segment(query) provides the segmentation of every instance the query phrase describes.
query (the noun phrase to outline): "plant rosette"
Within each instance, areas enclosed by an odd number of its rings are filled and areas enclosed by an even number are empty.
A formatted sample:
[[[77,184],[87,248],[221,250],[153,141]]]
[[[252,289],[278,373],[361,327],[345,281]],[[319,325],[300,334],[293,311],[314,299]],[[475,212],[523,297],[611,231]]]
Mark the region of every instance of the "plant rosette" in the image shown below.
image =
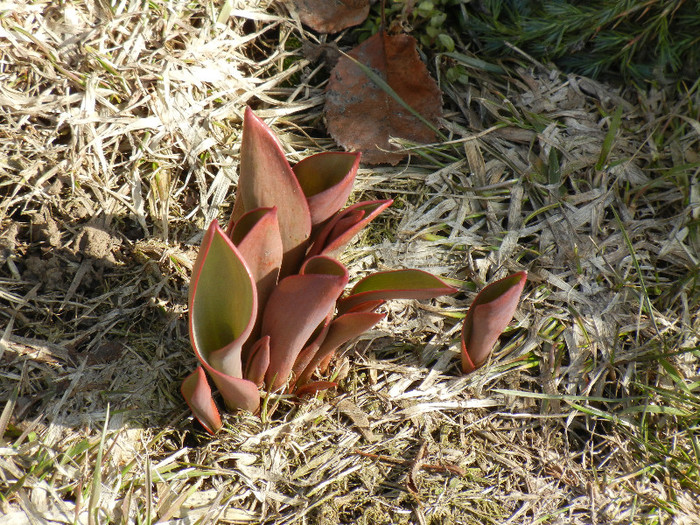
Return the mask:
[[[380,322],[385,314],[376,311],[388,299],[428,299],[458,291],[437,277],[421,270],[407,269],[378,272],[361,279],[348,292],[349,272],[335,257],[358,232],[393,202],[389,200],[359,202],[344,209],[359,168],[360,153],[328,152],[310,156],[291,168],[277,139],[269,127],[247,107],[244,117],[239,179],[234,210],[225,231],[214,219],[206,231],[193,269],[189,293],[189,335],[199,367],[183,381],[180,391],[194,414],[208,432],[214,433],[223,426],[207,375],[219,391],[228,410],[259,411],[261,390],[300,395],[336,386],[323,378],[337,349]],[[480,366],[513,315],[526,278],[524,271],[484,288],[467,314],[463,336],[463,371],[468,372]]]

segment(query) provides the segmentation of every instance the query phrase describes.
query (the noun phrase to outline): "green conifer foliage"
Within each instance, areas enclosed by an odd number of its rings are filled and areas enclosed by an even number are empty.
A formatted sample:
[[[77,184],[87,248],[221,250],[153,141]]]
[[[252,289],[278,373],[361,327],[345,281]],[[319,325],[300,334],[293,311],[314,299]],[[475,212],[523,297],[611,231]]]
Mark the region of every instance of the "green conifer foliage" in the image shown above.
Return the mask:
[[[554,61],[561,69],[594,77],[609,73],[620,74],[627,79],[642,83],[662,79],[683,79],[696,80],[700,69],[700,2],[687,0],[593,0],[588,2],[556,0],[524,1],[520,0],[485,0],[481,2],[467,4],[469,13],[468,30],[488,54],[513,54],[506,41],[514,45],[539,60]]]

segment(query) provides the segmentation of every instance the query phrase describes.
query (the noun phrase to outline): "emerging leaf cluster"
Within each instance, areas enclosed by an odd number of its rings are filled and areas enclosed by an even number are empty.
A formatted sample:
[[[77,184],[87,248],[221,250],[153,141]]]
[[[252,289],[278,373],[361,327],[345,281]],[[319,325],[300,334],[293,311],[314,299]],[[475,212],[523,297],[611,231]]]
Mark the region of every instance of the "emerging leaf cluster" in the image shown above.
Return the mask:
[[[241,152],[241,167],[234,210],[226,231],[213,220],[206,232],[194,267],[189,294],[189,325],[191,342],[200,365],[183,383],[181,391],[196,417],[213,434],[222,424],[207,378],[212,379],[230,410],[242,409],[257,412],[260,402],[259,387],[271,392],[284,391],[298,395],[335,386],[314,377],[324,372],[338,347],[375,325],[384,315],[375,311],[388,299],[405,298],[426,299],[457,291],[436,277],[418,270],[400,270],[375,273],[359,281],[347,294],[348,270],[334,257],[360,229],[391,204],[392,200],[359,202],[344,209],[359,166],[360,153],[322,153],[308,157],[292,168],[272,131],[248,107],[245,114]]]
[[[350,274],[336,256],[351,238],[393,201],[362,201],[344,209],[359,167],[360,153],[319,152],[291,167],[271,129],[248,108],[245,113],[241,151],[241,167],[233,213],[226,231],[214,219],[207,230],[193,268],[189,294],[189,337],[200,366],[182,383],[181,392],[194,414],[209,432],[214,433],[223,425],[207,378],[212,379],[229,410],[242,409],[257,413],[260,405],[260,387],[269,392],[286,392],[300,396],[336,385],[322,378],[336,350],[380,321],[385,315],[376,311],[389,299],[427,299],[458,291],[429,273],[410,269],[378,272],[365,277],[346,293]],[[526,280],[526,272],[520,272],[485,287],[468,310],[462,332],[462,369],[467,374],[484,364],[502,331],[506,328],[515,311]]]

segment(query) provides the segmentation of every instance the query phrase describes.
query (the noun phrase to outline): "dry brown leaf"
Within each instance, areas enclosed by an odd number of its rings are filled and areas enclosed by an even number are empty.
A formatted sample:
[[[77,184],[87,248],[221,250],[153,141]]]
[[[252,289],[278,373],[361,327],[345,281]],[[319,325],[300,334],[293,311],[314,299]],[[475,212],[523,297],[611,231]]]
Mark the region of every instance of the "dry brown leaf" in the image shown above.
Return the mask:
[[[301,22],[320,33],[336,33],[346,28],[361,24],[367,17],[369,13],[369,0],[291,0],[295,6]]]
[[[349,150],[358,150],[363,152],[362,162],[371,164],[388,163],[394,165],[407,155],[389,142],[391,136],[418,143],[427,143],[435,140],[435,133],[379,86],[375,84],[359,66],[346,57],[342,57],[332,71],[327,90],[325,109],[328,130],[337,143]],[[353,49],[348,55],[375,71],[394,90],[402,100],[436,127],[441,113],[441,91],[418,56],[415,38],[408,35],[390,35],[380,32]]]

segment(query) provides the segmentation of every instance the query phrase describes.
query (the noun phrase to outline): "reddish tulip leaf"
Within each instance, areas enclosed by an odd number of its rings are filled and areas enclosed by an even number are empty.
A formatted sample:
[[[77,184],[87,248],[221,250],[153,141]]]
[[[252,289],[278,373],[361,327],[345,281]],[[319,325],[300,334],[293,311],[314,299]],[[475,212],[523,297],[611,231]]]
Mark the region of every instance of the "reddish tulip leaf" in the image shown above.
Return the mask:
[[[228,409],[232,411],[240,409],[255,412],[259,409],[260,396],[257,385],[251,381],[238,377],[233,377],[223,373],[212,367],[208,363],[204,362],[202,364],[216,385],[218,390],[221,394]]]
[[[222,424],[218,409],[212,397],[212,392],[203,369],[200,365],[193,373],[186,377],[181,386],[181,393],[195,416],[209,433],[213,435],[221,428]]]
[[[296,382],[295,378],[302,372],[316,353],[325,339],[332,319],[334,315],[334,309],[331,309],[322,323],[320,323],[312,335],[311,335],[304,348],[299,354],[294,364],[292,372],[293,374],[293,380],[292,385]]]
[[[214,220],[205,234],[194,267],[190,290],[189,311],[189,329],[192,346],[199,361],[209,374],[223,397],[228,408],[233,410],[238,408],[255,411],[259,404],[259,395],[256,385],[242,378],[241,348],[253,329],[257,307],[257,295],[252,276],[238,250]]]
[[[360,158],[360,153],[330,152],[324,152],[306,158],[294,166],[293,170],[307,199],[313,227],[325,221],[341,209],[345,204],[351,192],[359,166]]]
[[[317,353],[320,345],[316,344],[312,344],[304,348],[299,354],[293,368],[293,375],[292,380],[290,383],[289,391],[291,392],[295,391],[297,385],[304,384],[300,379],[301,375]]]
[[[301,275],[317,274],[324,275],[332,275],[346,279],[348,276],[347,269],[337,260],[328,256],[313,256],[306,260],[300,270]]]
[[[386,315],[381,313],[354,312],[344,314],[333,320],[329,327],[328,332],[320,347],[313,357],[308,363],[303,371],[299,376],[296,385],[303,385],[307,383],[320,364],[330,358],[340,346],[363,333],[371,328]]]
[[[189,328],[192,346],[200,361],[211,364],[224,374],[241,377],[240,349],[252,330],[257,309],[257,295],[252,276],[240,253],[216,222],[212,221],[202,242],[198,256],[193,269],[189,298]],[[217,364],[209,362],[213,357]]]
[[[380,299],[370,300],[366,302],[359,303],[355,305],[344,313],[356,313],[367,312],[365,313],[373,312],[387,301]]]
[[[301,21],[315,31],[322,33],[335,33],[352,26],[362,24],[369,14],[369,0],[292,0],[296,7]]]
[[[352,228],[362,220],[366,213],[361,210],[351,210],[347,209],[340,212],[330,221],[319,232],[315,237],[312,245],[307,255],[318,255],[322,254],[334,256],[340,249],[334,245],[332,235],[334,229],[337,228],[344,232]]]
[[[522,271],[512,275],[486,286],[477,296],[470,307],[464,321],[461,338],[462,354],[462,366],[464,374],[472,372],[484,364],[497,340],[513,318],[516,309],[527,279],[527,272]]]
[[[233,242],[238,248],[240,253],[250,270],[257,287],[258,305],[257,318],[259,323],[262,317],[262,310],[278,280],[283,257],[283,248],[279,230],[276,208],[259,208],[243,215],[236,223],[229,226],[229,235]],[[252,339],[257,338],[257,330],[253,330]]]
[[[330,311],[325,320],[317,329],[317,334],[312,335],[308,344],[299,354],[294,364],[292,372],[293,376],[290,385],[290,391],[294,391],[297,384],[300,384],[298,379],[301,374],[308,365],[315,357],[327,335],[333,313]]]
[[[347,57],[341,57],[332,72],[327,89],[325,109],[328,131],[338,144],[349,150],[357,150],[363,152],[363,161],[372,164],[387,163],[395,165],[408,154],[398,150],[388,139],[395,137],[418,143],[428,143],[436,140],[435,128],[441,115],[441,91],[418,56],[415,39],[408,35],[388,35],[380,31],[352,50],[349,55],[381,78],[381,86],[368,76],[368,72]],[[420,115],[422,119],[413,114],[406,105]]]
[[[420,270],[410,269],[380,272],[370,275],[359,281],[353,288],[349,295],[341,300],[338,305],[339,312],[343,313],[363,303],[379,300],[398,299],[427,299],[456,292],[456,288],[448,285],[432,274]]]
[[[277,390],[286,383],[298,355],[319,325],[333,308],[348,281],[347,271],[340,263],[329,258],[318,257],[308,260],[305,266],[307,272],[312,269],[325,273],[306,273],[287,277],[281,280],[271,295],[263,315],[262,334],[270,336],[270,366],[266,374],[266,385],[272,391]]]
[[[258,340],[250,349],[245,374],[245,378],[252,382],[258,386],[263,386],[265,374],[269,366],[270,358],[270,338],[267,336]]]
[[[299,388],[296,392],[296,396],[300,398],[305,396],[312,395],[324,390],[337,387],[337,383],[333,382],[323,381],[316,381],[318,382],[309,383]]]
[[[332,256],[338,252],[361,230],[378,215],[392,204],[393,200],[363,201],[349,207],[335,215],[323,228],[318,234],[309,252],[310,256],[321,254]]]
[[[336,349],[345,343],[360,335],[371,328],[384,318],[385,313],[363,312],[354,312],[341,315],[335,319],[331,324],[327,335],[321,346],[323,351],[328,351]]]
[[[263,207],[277,207],[280,233],[284,250],[283,275],[290,273],[302,261],[306,248],[306,244],[311,232],[311,218],[306,198],[299,183],[290,166],[276,137],[269,127],[247,107],[245,111],[241,148],[240,173],[237,191],[237,196],[231,221],[235,223],[244,213]]]

